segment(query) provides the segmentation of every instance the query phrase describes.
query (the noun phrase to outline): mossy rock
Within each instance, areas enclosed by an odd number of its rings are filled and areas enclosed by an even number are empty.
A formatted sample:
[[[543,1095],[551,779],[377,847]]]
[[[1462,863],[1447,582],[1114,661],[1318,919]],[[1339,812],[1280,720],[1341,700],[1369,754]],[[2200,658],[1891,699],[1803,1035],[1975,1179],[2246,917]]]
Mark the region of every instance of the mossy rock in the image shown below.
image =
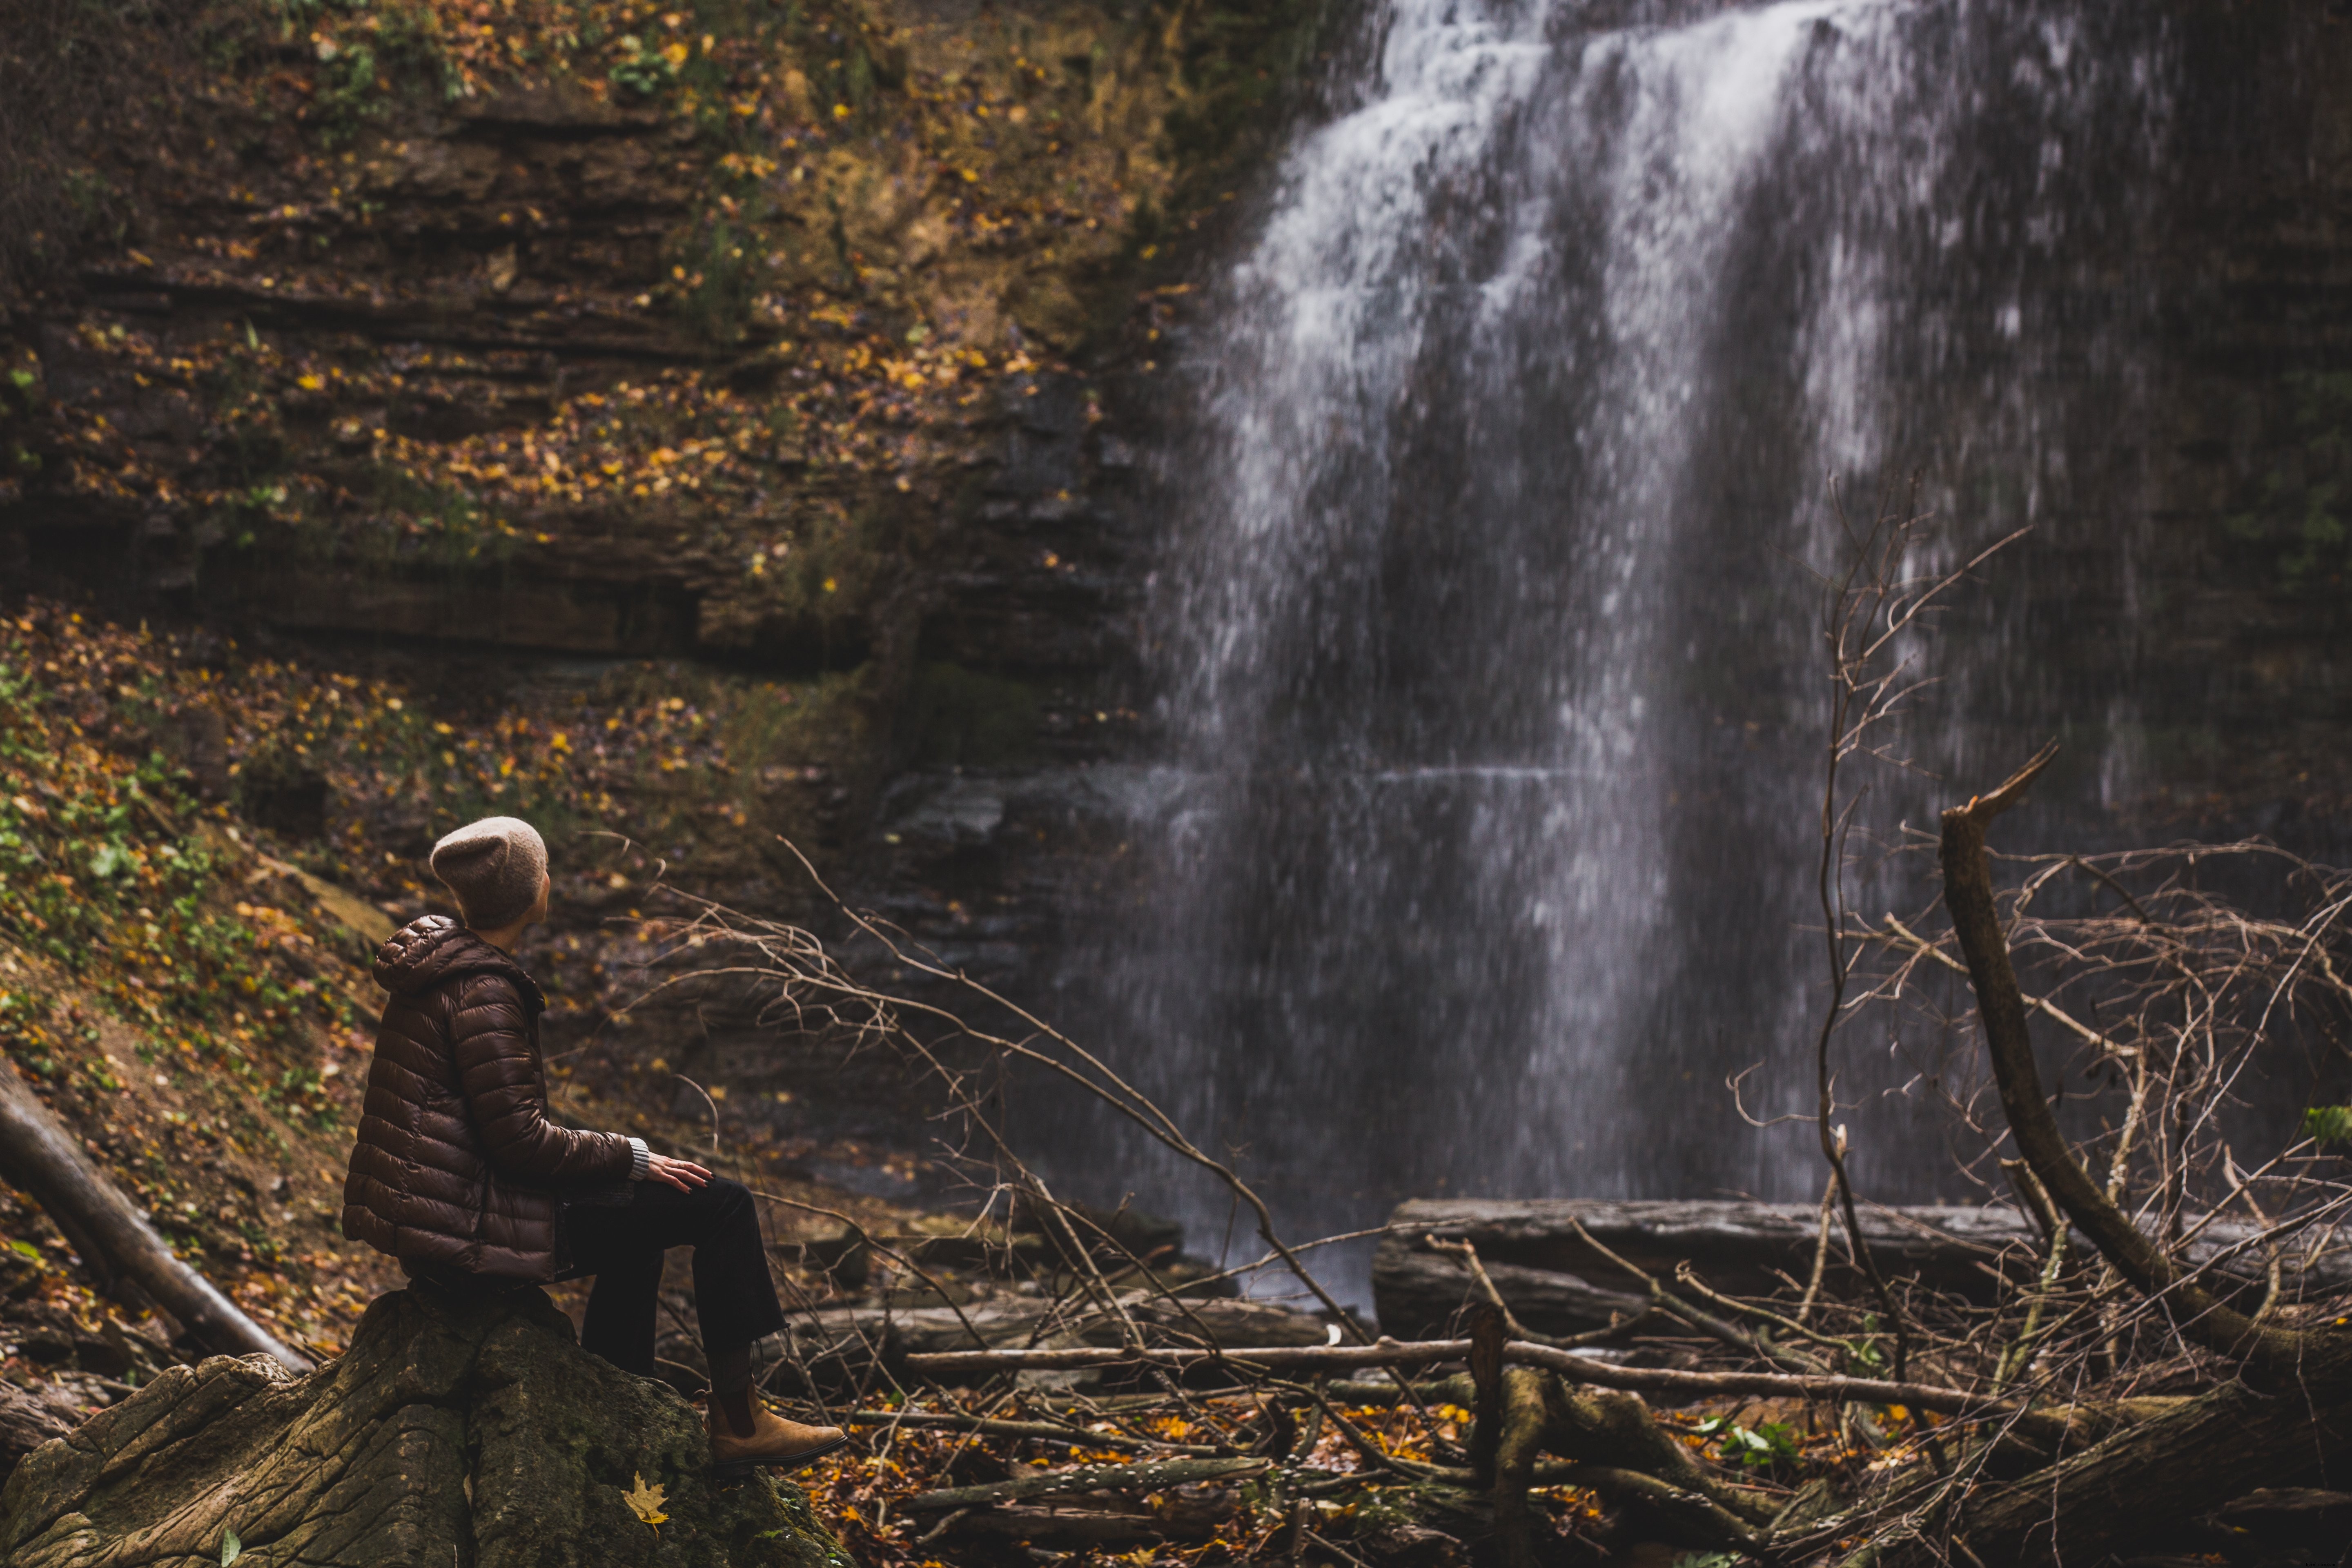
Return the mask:
[[[117,1406],[26,1457],[0,1494],[0,1560],[16,1568],[194,1568],[220,1563],[231,1531],[249,1568],[562,1568],[586,1563],[698,1568],[850,1568],[850,1562],[797,1489],[765,1476],[715,1485],[700,1415],[667,1386],[623,1373],[578,1348],[569,1322],[537,1289],[467,1303],[423,1287],[383,1296],[364,1314],[347,1355],[307,1376],[293,1376],[266,1359],[217,1357],[169,1371]],[[664,1490],[662,1523],[645,1523],[625,1499],[638,1479]]]

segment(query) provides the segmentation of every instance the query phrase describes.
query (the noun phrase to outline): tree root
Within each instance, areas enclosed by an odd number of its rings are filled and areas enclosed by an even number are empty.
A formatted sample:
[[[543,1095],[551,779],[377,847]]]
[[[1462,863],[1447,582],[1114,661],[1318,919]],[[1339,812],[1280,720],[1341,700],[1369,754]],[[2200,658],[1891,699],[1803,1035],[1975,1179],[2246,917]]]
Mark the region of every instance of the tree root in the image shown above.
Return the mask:
[[[1493,1510],[1495,1532],[1503,1548],[1507,1568],[1532,1568],[1534,1558],[1528,1498],[1538,1456],[1547,1445],[1551,1425],[1549,1386],[1557,1386],[1557,1378],[1524,1368],[1507,1368],[1500,1373],[1499,1429],[1494,1449]]]
[[[1482,1488],[1489,1494],[1494,1533],[1508,1568],[1523,1568],[1534,1560],[1529,1488],[1561,1484],[1590,1488],[1610,1501],[1635,1507],[1665,1533],[1686,1545],[1751,1552],[1762,1550],[1783,1500],[1726,1480],[1699,1461],[1672,1432],[1658,1424],[1646,1404],[1633,1393],[1572,1384],[1549,1369],[1498,1367],[1491,1394],[1480,1399],[1482,1428],[1489,1407],[1498,1413],[1494,1431],[1473,1430],[1473,1455],[1492,1454],[1491,1470],[1425,1468],[1427,1479]],[[1467,1404],[1472,1393],[1463,1377],[1445,1387],[1446,1397]],[[1568,1464],[1539,1463],[1546,1453]]]

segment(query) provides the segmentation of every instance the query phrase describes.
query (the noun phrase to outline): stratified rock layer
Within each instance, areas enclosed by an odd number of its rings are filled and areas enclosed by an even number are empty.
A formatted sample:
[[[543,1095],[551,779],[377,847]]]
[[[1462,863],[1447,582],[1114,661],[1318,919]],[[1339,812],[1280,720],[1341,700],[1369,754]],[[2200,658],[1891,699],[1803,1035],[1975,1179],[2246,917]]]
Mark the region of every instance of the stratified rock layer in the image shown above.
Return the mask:
[[[568,1321],[535,1289],[463,1304],[421,1288],[383,1296],[366,1312],[346,1356],[307,1377],[294,1377],[264,1359],[219,1357],[169,1371],[136,1394],[25,1459],[0,1495],[0,1559],[16,1568],[131,1568],[220,1563],[226,1534],[236,1533],[243,1562],[274,1568],[554,1568],[586,1563],[743,1568],[848,1568],[848,1560],[795,1489],[765,1477],[714,1485],[699,1414],[666,1386],[625,1373],[578,1349]],[[660,1524],[646,1523],[626,1500],[638,1480],[665,1491]]]

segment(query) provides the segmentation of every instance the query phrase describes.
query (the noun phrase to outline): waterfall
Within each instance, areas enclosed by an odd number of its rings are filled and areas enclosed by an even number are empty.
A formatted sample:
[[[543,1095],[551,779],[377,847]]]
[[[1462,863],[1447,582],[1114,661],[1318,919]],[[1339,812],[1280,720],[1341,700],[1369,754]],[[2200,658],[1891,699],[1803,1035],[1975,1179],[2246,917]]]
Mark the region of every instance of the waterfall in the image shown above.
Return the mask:
[[[1563,0],[1393,0],[1371,10],[1333,113],[1298,131],[1178,360],[1187,423],[1160,466],[1171,523],[1151,613],[1166,757],[1133,828],[1145,869],[1108,950],[1102,1037],[1204,1146],[1234,1151],[1297,1236],[1375,1224],[1404,1194],[1811,1195],[1810,1127],[1744,1122],[1724,1080],[1748,1065],[1751,1112],[1808,1109],[1822,964],[1811,902],[1825,685],[1815,661],[1813,577],[1837,552],[1824,480],[1840,473],[1863,510],[1888,474],[1918,466],[1958,546],[2031,522],[2040,563],[2068,561],[2105,604],[2128,600],[2143,296],[2132,273],[2165,130],[2163,32],[2147,7],[2021,0],[1794,0],[1739,6]],[[1945,683],[1922,709],[1922,753],[1952,767],[2001,760],[1987,738],[2056,722],[2087,732],[2109,789],[2126,787],[2129,690],[2084,690],[2036,673],[2037,622],[1997,580],[1934,653]],[[1928,1197],[1947,1180],[1929,1095],[1882,1098],[1912,1072],[1880,1039],[1846,1045],[1862,1171],[1881,1197]],[[1118,1167],[1142,1201],[1223,1227],[1223,1197],[1122,1147]],[[1895,779],[1872,818],[1889,830],[1933,793]]]

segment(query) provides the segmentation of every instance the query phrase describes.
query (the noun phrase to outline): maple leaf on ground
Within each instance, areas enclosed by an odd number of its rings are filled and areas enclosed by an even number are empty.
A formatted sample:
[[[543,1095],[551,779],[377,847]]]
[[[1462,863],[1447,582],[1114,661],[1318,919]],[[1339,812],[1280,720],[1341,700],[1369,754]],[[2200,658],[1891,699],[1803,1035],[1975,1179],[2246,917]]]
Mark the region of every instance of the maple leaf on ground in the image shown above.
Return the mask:
[[[625,1491],[624,1500],[642,1521],[651,1526],[657,1526],[668,1518],[661,1509],[665,1499],[665,1488],[658,1485],[647,1488],[640,1473],[633,1476],[635,1489]]]

